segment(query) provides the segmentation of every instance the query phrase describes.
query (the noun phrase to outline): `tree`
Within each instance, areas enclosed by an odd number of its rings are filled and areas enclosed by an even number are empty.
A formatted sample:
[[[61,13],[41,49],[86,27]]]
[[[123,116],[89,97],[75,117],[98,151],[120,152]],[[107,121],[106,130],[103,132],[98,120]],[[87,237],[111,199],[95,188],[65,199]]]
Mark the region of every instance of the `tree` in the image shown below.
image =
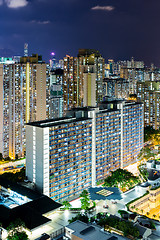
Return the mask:
[[[11,159],[8,155],[8,157],[4,158],[5,161],[11,161]]]
[[[15,160],[18,160],[18,154],[15,155]]]
[[[12,182],[23,182],[25,178],[25,167],[24,167],[18,172],[14,173],[10,172],[6,172],[2,174],[2,176],[3,178],[8,180]]]
[[[90,203],[89,194],[87,190],[82,190],[84,191],[80,194],[81,200],[80,198],[81,204],[81,208],[84,210],[88,210],[88,209],[90,205]]]
[[[0,160],[4,159],[3,158],[3,156],[1,152],[0,154]]]
[[[89,219],[87,215],[83,215],[79,213],[80,214],[78,214],[74,217],[71,218],[73,219],[68,220],[70,224],[71,223],[75,221],[78,220],[79,220],[83,222],[88,223],[89,221]]]
[[[134,186],[138,183],[140,182],[139,178],[135,176],[130,172],[124,169],[117,169],[117,170],[112,172],[111,170],[111,175],[107,177],[104,181],[104,182],[103,186],[108,187],[120,187],[122,191],[123,190],[126,190]]]
[[[68,202],[70,201],[63,201],[62,205],[63,204],[64,205],[64,209],[68,210],[71,206],[72,205]]]
[[[8,234],[7,239],[10,240],[27,240],[29,239],[28,236],[24,230],[25,226],[25,224],[20,220],[22,219],[17,219],[13,222],[11,222],[7,229],[8,230]]]

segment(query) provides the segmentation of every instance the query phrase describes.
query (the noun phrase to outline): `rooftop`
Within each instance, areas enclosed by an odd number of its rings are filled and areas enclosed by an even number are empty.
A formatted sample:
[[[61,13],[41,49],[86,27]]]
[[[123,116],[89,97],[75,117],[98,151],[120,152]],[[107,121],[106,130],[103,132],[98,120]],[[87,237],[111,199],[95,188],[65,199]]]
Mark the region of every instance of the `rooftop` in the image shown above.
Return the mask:
[[[78,220],[66,226],[67,229],[71,229],[73,231],[73,235],[77,236],[79,239],[88,240],[95,240],[99,239],[104,240],[118,240],[127,239],[122,236],[119,236],[119,235],[107,232],[104,232],[99,226],[95,225],[93,225],[87,224]]]
[[[65,117],[61,118],[51,119],[41,121],[33,122],[31,122],[25,125],[29,125],[38,127],[42,128],[56,126],[68,123],[71,123],[81,121],[88,120],[91,118],[85,118],[87,117],[82,118],[70,117]]]
[[[54,201],[45,195],[39,194],[32,190],[21,186],[22,185],[15,184],[1,178],[0,179],[1,192],[0,205],[0,221],[5,229],[10,223],[18,218],[20,218],[25,224],[27,228],[31,230],[47,223],[52,220],[47,218],[43,215],[54,211],[60,207],[62,206],[62,205]]]

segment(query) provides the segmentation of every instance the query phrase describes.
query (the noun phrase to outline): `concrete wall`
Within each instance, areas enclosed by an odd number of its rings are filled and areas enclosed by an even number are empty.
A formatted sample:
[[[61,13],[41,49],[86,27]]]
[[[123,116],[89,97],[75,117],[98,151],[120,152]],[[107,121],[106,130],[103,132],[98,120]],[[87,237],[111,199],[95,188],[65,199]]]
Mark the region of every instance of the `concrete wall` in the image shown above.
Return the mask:
[[[42,193],[48,196],[49,196],[49,128],[43,128],[26,125],[26,174],[29,180],[35,183],[37,189]]]

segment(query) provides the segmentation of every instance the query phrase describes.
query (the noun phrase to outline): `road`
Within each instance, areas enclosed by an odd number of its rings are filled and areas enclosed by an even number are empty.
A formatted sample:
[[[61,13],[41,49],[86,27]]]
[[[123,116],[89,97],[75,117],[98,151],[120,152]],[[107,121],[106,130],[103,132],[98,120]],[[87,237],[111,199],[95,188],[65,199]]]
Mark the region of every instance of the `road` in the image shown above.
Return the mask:
[[[14,172],[12,171],[16,172],[14,171],[19,171],[19,169],[16,169],[16,166],[23,164],[27,163],[26,162],[26,159],[21,159],[23,160],[14,161],[13,163],[13,161],[6,163],[0,165],[0,174],[3,174],[5,172]],[[4,171],[5,168],[9,168],[7,167],[14,167],[14,169]]]

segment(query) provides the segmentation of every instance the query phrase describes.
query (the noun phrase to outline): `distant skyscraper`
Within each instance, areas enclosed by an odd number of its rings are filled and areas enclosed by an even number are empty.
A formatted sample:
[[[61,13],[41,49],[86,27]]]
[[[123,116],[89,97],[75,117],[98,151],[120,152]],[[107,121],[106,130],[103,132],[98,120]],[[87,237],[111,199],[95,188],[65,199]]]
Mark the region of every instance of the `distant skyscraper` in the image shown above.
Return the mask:
[[[123,99],[128,99],[129,97],[129,81],[125,79],[117,77],[112,77],[112,76],[109,78],[105,78],[103,81],[105,85],[106,91],[105,95],[107,96],[114,97],[120,99],[120,98]]]
[[[53,51],[51,54],[50,66],[51,70],[55,70],[56,68],[56,61],[55,54]]]
[[[63,97],[64,111],[66,111],[73,107],[89,106],[91,103],[94,106],[102,100],[103,96],[103,89],[104,67],[104,60],[98,51],[90,49],[80,49],[79,52],[78,57],[71,57],[67,55],[64,59],[64,68],[63,91]]]
[[[19,64],[14,63],[8,64],[0,64],[0,89],[1,93],[0,98],[0,110],[1,114],[0,123],[0,151],[5,158],[9,156],[14,159],[17,153],[19,157],[23,157],[25,153],[25,124],[31,121],[42,120],[47,118],[47,115],[49,106],[46,97],[46,92],[49,91],[49,83],[46,82],[46,63],[38,63],[38,61],[35,61],[35,55],[33,58],[31,57],[22,58]],[[32,63],[34,58],[35,63]],[[38,60],[38,54],[37,57]]]
[[[25,43],[24,46],[24,57],[28,57],[28,43]]]
[[[63,70],[61,69],[58,69],[50,71],[50,118],[58,118],[62,117],[63,113],[63,97],[62,90],[63,74]]]
[[[64,69],[64,61],[65,60],[61,59],[60,58],[58,68],[63,69]]]
[[[137,92],[137,81],[143,81],[144,79],[144,62],[142,61],[135,61],[133,57],[132,56],[131,61],[121,61],[119,62],[120,66],[120,77],[123,78],[124,78],[129,81],[129,93],[132,94],[136,94]]]
[[[160,80],[156,80],[158,81],[152,81],[138,82],[137,87],[137,98],[138,100],[143,102],[144,104],[144,125],[147,126],[151,126],[155,129],[160,129]]]

